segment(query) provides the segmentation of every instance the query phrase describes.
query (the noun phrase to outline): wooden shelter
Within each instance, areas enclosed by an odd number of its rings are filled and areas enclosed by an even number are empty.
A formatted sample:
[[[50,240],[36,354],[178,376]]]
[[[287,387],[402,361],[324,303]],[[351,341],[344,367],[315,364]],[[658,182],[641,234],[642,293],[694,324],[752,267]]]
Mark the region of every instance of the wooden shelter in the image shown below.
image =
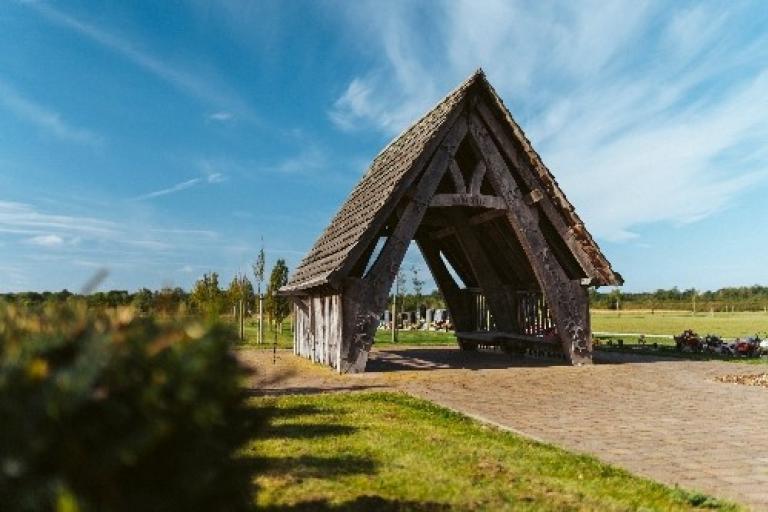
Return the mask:
[[[482,345],[501,345],[514,351],[557,352],[573,364],[591,363],[592,348],[587,287],[622,284],[622,276],[614,272],[550,173],[480,69],[380,152],[362,179],[280,292],[292,297],[295,309],[294,353],[332,367],[343,373],[364,371],[380,316],[387,306],[391,286],[410,242],[416,241],[451,313],[461,348],[467,350]]]

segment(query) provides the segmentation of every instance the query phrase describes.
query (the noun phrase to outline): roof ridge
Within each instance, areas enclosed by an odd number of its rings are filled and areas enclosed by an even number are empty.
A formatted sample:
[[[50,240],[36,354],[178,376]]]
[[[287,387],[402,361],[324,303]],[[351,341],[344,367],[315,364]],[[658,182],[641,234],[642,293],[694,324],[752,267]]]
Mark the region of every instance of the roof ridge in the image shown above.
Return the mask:
[[[473,73],[457,86],[443,96],[421,115],[415,118],[415,120],[401,131],[380,151],[373,157],[373,163],[395,143],[399,140],[412,128],[432,112],[436,110],[449,98],[460,91],[463,88],[468,89],[479,77],[488,82],[482,67],[478,67]],[[371,163],[369,170],[374,167]]]

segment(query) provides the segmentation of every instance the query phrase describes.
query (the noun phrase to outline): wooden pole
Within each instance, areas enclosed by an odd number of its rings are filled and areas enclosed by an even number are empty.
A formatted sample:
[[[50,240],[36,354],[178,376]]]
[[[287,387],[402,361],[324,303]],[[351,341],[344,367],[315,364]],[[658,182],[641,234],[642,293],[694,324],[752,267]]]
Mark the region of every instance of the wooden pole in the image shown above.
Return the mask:
[[[393,298],[392,308],[391,331],[391,340],[392,344],[397,343],[397,301],[399,290],[397,279],[395,277],[395,292]]]
[[[239,305],[239,320],[240,340],[243,341],[245,340],[244,331],[244,302],[241,298]]]
[[[258,344],[264,343],[263,317],[263,296],[259,291],[259,319],[258,324],[259,322],[258,329]]]

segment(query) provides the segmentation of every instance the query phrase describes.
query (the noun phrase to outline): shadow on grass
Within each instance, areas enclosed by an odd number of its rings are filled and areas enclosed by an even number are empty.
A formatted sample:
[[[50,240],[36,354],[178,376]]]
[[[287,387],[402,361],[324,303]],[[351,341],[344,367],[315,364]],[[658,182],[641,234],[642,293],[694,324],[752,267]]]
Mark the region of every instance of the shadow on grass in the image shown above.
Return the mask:
[[[365,474],[370,475],[375,473],[376,465],[373,459],[345,454],[332,457],[324,457],[305,455],[294,457],[255,457],[254,461],[263,469],[263,474],[280,476],[287,475],[297,478],[333,478],[346,475]]]
[[[276,506],[264,508],[260,510],[276,512],[301,511],[347,511],[351,512],[366,511],[392,512],[405,510],[431,512],[452,510],[448,504],[433,502],[423,502],[387,499],[377,496],[360,496],[353,500],[334,505],[325,500],[310,500],[287,506]]]
[[[238,463],[242,471],[254,477],[258,475],[281,480],[298,482],[308,479],[323,479],[330,480],[346,476],[363,475],[374,476],[378,470],[378,463],[373,457],[337,452],[326,455],[312,453],[306,454],[278,456],[263,456],[257,452],[240,458]],[[357,432],[360,428],[328,421],[328,410],[321,407],[306,405],[283,408],[267,404],[251,408],[253,416],[260,418],[260,422],[246,425],[252,428],[250,442],[269,439],[318,441],[324,438],[350,436]],[[363,496],[341,504],[333,504],[327,499],[313,499],[290,505],[273,505],[257,509],[278,511],[301,510],[348,510],[353,511],[384,510],[448,510],[447,506],[427,503],[392,501],[376,496]],[[258,486],[254,483],[253,492],[259,494]],[[333,413],[345,412],[335,409]]]

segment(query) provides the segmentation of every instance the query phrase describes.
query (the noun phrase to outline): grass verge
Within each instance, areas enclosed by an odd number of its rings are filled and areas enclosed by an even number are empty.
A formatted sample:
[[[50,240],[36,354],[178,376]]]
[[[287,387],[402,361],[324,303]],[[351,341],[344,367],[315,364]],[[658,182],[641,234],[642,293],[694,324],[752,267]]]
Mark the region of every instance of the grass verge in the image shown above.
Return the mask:
[[[244,450],[244,456],[256,456],[261,470],[257,478],[259,507],[268,510],[690,510],[740,510],[737,506],[702,495],[667,486],[637,477],[587,456],[577,455],[486,426],[426,401],[395,393],[359,393],[255,398],[252,406],[270,418],[269,424]]]

